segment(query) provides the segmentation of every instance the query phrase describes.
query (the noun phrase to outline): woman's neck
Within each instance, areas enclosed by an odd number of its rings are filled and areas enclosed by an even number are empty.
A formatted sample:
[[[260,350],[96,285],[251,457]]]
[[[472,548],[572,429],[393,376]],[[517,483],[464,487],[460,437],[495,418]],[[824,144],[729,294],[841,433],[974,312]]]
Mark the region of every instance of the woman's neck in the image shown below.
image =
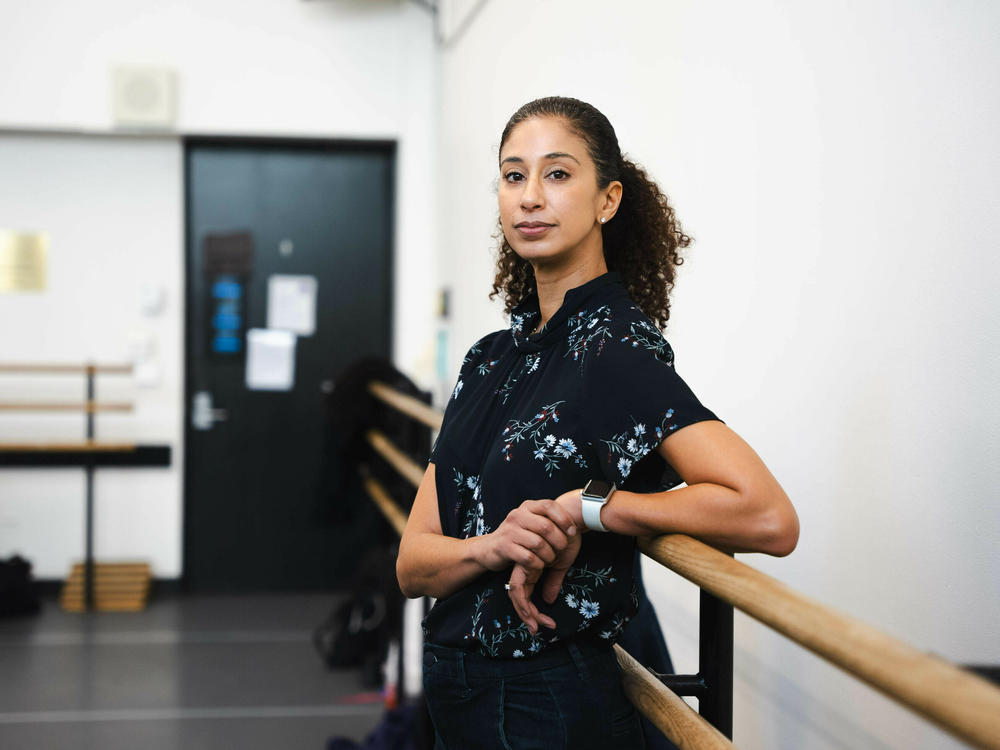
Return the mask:
[[[541,319],[534,333],[538,332],[562,306],[567,291],[582,285],[599,276],[605,274],[608,270],[602,254],[597,262],[577,265],[567,270],[534,269]]]

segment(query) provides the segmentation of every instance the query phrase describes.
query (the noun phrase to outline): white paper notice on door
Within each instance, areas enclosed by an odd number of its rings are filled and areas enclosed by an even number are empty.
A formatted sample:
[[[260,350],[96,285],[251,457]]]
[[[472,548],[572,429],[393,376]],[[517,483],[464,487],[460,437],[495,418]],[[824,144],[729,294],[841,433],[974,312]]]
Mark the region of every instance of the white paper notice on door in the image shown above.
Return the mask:
[[[286,330],[301,336],[310,336],[315,332],[316,312],[317,280],[315,276],[303,275],[288,275],[277,274],[268,276],[267,328]]]
[[[247,351],[245,380],[247,389],[254,390],[284,391],[291,390],[294,384],[296,335],[288,330],[250,329],[247,333]]]

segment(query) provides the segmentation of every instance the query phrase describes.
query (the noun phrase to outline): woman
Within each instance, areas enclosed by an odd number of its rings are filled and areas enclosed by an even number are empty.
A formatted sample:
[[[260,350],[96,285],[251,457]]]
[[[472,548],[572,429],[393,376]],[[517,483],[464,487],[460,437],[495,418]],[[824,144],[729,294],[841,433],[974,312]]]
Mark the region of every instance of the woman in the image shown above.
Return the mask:
[[[612,124],[592,106],[574,99],[551,97],[527,103],[512,116],[501,137],[498,186],[500,249],[492,297],[502,292],[512,325],[482,338],[468,350],[400,545],[396,574],[406,596],[428,595],[439,599],[425,619],[424,689],[440,748],[642,748],[637,714],[621,690],[619,670],[611,647],[638,605],[633,567],[635,538],[679,531],[728,551],[788,555],[797,543],[798,521],[786,494],[753,450],[698,400],[673,369],[673,352],[659,331],[669,318],[669,299],[680,249],[689,245],[665,196],[640,168],[622,156]]]

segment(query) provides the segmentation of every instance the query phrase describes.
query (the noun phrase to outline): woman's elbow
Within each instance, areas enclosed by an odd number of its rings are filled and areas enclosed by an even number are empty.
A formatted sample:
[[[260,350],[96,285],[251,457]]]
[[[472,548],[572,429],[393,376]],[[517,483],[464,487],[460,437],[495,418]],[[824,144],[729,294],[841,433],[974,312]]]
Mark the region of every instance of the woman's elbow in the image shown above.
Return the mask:
[[[401,546],[398,556],[397,557],[395,569],[398,586],[405,597],[411,599],[421,596],[420,592],[416,591],[410,566]]]
[[[756,551],[779,557],[787,556],[796,548],[799,537],[799,521],[793,506],[784,491],[779,488],[754,501],[754,505],[762,509],[758,514],[755,532],[755,543]]]
[[[790,513],[783,514],[782,520],[773,525],[767,538],[765,552],[773,556],[782,557],[789,555],[796,548],[799,537],[799,523],[793,509]]]
[[[781,557],[789,555],[796,547],[798,542],[800,529],[797,515],[790,502],[785,502],[779,507],[772,510],[766,523],[762,541],[764,547],[761,551],[774,556]]]

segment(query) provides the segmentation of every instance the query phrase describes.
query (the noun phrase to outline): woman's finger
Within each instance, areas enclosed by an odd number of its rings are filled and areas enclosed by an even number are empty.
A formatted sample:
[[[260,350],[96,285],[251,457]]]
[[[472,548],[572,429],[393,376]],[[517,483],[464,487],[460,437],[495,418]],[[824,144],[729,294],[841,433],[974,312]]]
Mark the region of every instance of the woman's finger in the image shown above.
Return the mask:
[[[522,527],[534,532],[545,539],[554,550],[558,551],[564,549],[569,541],[569,537],[556,521],[544,514],[531,514],[522,520]]]
[[[555,629],[555,621],[550,617],[540,612],[530,598],[536,584],[538,576],[536,571],[529,571],[519,566],[515,566],[508,584],[508,593],[519,616],[528,626],[531,633],[536,634],[539,625],[552,629]]]
[[[551,499],[525,501],[519,508],[530,511],[533,515],[545,516],[555,523],[563,533],[571,536],[577,533],[576,525],[570,513],[558,503]]]
[[[530,602],[530,591],[528,591],[528,572],[523,566],[515,565],[509,581],[506,586],[507,592],[518,615],[527,626],[532,634],[537,630],[534,605]],[[533,590],[534,584],[529,584]]]
[[[559,552],[554,549],[545,538],[531,531],[524,529],[519,529],[511,536],[511,541],[522,548],[542,562],[541,568],[555,561]],[[520,563],[522,560],[514,560],[515,563]],[[533,569],[536,565],[528,565]]]
[[[553,500],[546,500],[541,508],[542,512],[557,524],[567,535],[572,536],[577,533],[577,528],[572,516],[563,506]]]

